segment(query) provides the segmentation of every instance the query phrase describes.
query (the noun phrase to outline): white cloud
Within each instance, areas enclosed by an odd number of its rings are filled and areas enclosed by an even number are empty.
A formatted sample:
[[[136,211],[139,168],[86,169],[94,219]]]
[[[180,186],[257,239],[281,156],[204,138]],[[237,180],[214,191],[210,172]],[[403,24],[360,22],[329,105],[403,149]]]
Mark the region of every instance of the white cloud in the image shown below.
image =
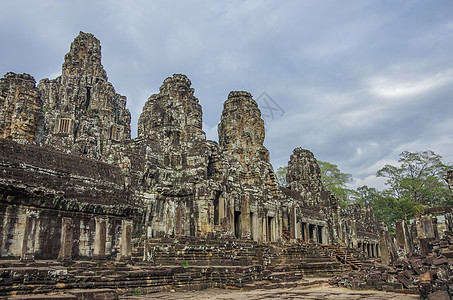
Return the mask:
[[[368,80],[369,89],[373,93],[378,96],[386,98],[401,98],[412,97],[429,92],[445,85],[453,83],[453,69],[448,69],[450,70],[435,74],[424,74],[415,79],[405,79],[412,76],[407,74],[396,76],[392,76],[388,77],[384,76],[380,76],[374,77]]]

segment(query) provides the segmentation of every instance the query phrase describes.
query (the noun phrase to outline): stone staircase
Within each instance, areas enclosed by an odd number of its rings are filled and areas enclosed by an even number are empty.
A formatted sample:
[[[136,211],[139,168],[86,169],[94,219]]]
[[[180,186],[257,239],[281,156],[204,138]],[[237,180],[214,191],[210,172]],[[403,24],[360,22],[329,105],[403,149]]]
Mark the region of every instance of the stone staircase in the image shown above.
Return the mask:
[[[334,258],[318,244],[261,244],[251,241],[223,240],[203,240],[187,238],[183,239],[169,239],[149,240],[143,248],[138,250],[130,261],[78,261],[66,262],[46,261],[22,262],[13,260],[0,262],[0,297],[23,295],[24,299],[31,299],[29,295],[43,294],[50,297],[42,299],[67,299],[91,299],[77,292],[81,290],[120,296],[139,295],[166,290],[199,290],[212,287],[223,288],[238,288],[242,289],[290,287],[303,284],[311,277],[329,277],[343,273],[350,269]],[[143,251],[149,252],[149,259],[143,260]],[[107,299],[116,299],[111,295]]]
[[[280,247],[274,246],[271,251],[272,255],[270,259],[270,264],[274,266],[279,265],[287,265],[293,270],[299,271],[306,277],[329,277],[341,274],[349,270],[346,266],[342,264],[324,251],[320,244],[314,243],[304,243],[292,244],[288,243]]]
[[[353,250],[350,249],[348,250],[343,247],[339,247],[332,245],[324,244],[319,245],[331,256],[336,258],[340,262],[345,265],[349,265],[352,270],[360,270],[362,267],[375,264],[373,260],[357,259],[354,255],[355,249]]]

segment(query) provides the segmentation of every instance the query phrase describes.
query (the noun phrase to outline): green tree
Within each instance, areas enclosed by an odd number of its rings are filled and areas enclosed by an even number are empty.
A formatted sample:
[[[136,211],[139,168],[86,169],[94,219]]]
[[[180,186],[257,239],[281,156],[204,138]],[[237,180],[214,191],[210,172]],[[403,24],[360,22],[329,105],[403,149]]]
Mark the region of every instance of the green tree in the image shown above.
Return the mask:
[[[358,203],[359,204],[363,207],[364,206],[369,205],[373,206],[374,204],[381,195],[379,191],[375,188],[364,185],[364,186],[359,187],[355,190],[352,191],[351,199],[354,203]]]
[[[279,167],[276,172],[276,176],[278,181],[280,185],[281,186],[286,187],[287,184],[286,180],[287,166],[283,167]]]
[[[350,203],[350,197],[352,193],[352,190],[347,188],[347,183],[350,183],[352,180],[352,174],[343,173],[339,170],[337,165],[326,162],[321,161],[317,160],[321,171],[321,180],[325,189],[329,191],[334,195],[340,200],[340,205],[345,209]]]
[[[431,206],[445,206],[452,205],[453,201],[451,193],[443,178],[447,171],[451,167],[442,162],[442,157],[432,151],[414,152],[405,151],[400,154],[399,162],[401,166],[386,165],[377,172],[377,176],[387,178],[386,185],[390,187],[386,191],[398,201],[405,200],[407,205],[413,203],[412,207],[417,203],[422,205]]]

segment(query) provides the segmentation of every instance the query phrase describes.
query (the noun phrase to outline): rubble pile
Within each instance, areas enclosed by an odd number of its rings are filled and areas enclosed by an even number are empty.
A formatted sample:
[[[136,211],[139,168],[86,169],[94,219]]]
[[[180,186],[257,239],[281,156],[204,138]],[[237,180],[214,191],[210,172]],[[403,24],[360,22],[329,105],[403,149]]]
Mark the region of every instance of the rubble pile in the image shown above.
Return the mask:
[[[453,294],[453,232],[448,232],[442,239],[431,241],[429,244],[431,251],[428,255],[410,255],[405,259],[396,261],[392,266],[387,266],[375,263],[373,266],[365,267],[358,271],[350,272],[342,276],[338,276],[330,280],[330,284],[341,286],[352,289],[373,289],[387,291],[404,289],[408,292],[420,293],[422,299],[429,297],[429,299],[440,299],[438,298],[432,298],[434,293],[440,296],[442,291],[447,292],[452,298]]]

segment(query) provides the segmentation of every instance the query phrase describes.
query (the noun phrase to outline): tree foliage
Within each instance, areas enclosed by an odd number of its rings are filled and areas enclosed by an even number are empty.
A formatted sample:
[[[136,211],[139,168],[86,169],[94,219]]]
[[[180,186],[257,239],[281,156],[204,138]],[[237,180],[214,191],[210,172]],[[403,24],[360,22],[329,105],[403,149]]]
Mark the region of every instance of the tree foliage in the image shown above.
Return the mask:
[[[451,193],[443,177],[451,166],[445,165],[442,161],[442,157],[430,150],[421,152],[413,152],[405,151],[400,154],[399,162],[401,166],[386,165],[377,172],[377,176],[387,178],[386,184],[389,188],[385,190],[392,196],[399,200],[405,200],[427,206],[445,206],[453,204]]]
[[[285,187],[287,185],[286,176],[287,170],[287,166],[283,166],[285,167],[279,167],[276,172],[276,176],[278,181],[280,185],[281,186]]]
[[[362,207],[368,205],[373,205],[381,195],[379,191],[375,188],[364,185],[364,186],[359,187],[355,190],[352,191],[351,198],[352,202],[360,204]]]
[[[352,174],[343,173],[339,170],[337,165],[321,161],[317,161],[320,167],[321,173],[321,180],[325,189],[329,191],[334,195],[340,200],[340,204],[344,209],[350,202],[350,197],[352,193],[352,190],[347,188],[347,184],[352,181]]]

